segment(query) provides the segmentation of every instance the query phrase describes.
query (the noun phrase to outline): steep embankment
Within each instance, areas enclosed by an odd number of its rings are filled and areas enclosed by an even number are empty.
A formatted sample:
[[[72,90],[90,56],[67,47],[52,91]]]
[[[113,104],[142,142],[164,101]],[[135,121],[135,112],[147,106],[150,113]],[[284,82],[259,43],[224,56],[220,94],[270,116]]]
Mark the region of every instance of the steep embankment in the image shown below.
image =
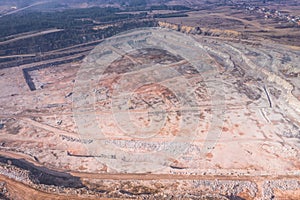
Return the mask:
[[[210,36],[221,37],[227,37],[238,38],[242,36],[242,35],[240,32],[232,30],[211,29],[207,28],[203,28],[190,26],[179,24],[165,22],[159,21],[158,24],[159,27],[168,28],[185,33],[192,34],[198,34]]]

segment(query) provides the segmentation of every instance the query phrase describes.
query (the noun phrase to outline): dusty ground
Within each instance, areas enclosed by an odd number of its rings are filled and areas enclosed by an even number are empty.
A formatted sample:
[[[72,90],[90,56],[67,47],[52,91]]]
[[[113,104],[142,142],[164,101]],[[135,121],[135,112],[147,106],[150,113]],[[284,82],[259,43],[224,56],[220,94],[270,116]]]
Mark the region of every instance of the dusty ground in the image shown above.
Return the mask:
[[[53,194],[62,199],[67,195],[84,197],[135,198],[210,198],[279,199],[286,195],[291,199],[299,198],[299,145],[300,115],[299,51],[289,46],[265,42],[227,40],[201,36],[187,36],[183,34],[158,28],[149,37],[142,32],[100,44],[84,61],[65,64],[34,68],[30,65],[1,69],[0,118],[1,161],[0,172],[5,175],[0,177],[3,184],[3,195],[17,199],[35,189],[36,198],[53,199]],[[24,77],[24,71],[28,73],[27,82]],[[29,84],[34,85],[35,90],[30,90]],[[41,66],[46,62],[33,64]],[[28,200],[33,197],[25,196]]]
[[[247,10],[246,9],[230,5],[226,6],[215,6],[211,4],[211,8],[207,9],[206,7],[200,6],[198,10],[196,11],[187,12],[188,17],[161,18],[160,21],[190,26],[199,27],[205,32],[210,32],[221,35],[220,32],[229,31],[239,33],[239,37],[236,38],[252,40],[265,40],[274,41],[277,43],[285,44],[293,46],[300,46],[300,26],[282,19],[272,18],[265,18],[265,14]],[[290,4],[280,4],[272,3],[272,5],[249,2],[249,4],[270,9],[275,9],[283,14],[295,16],[299,16],[299,7],[290,2]]]

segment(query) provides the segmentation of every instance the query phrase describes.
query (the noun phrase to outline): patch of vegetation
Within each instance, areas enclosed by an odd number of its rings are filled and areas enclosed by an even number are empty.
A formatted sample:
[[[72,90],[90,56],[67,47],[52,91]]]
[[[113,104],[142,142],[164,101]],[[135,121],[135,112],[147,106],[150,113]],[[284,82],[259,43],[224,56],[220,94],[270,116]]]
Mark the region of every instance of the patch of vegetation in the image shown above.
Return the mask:
[[[171,6],[163,5],[158,5],[156,6],[151,6],[150,9],[153,10],[173,10],[177,11],[186,10],[191,10],[191,8],[181,5],[175,5]]]
[[[17,40],[0,46],[0,55],[25,54],[29,53],[44,52],[58,49],[93,41],[112,36],[120,32],[135,28],[142,27],[154,26],[154,21],[148,20],[146,12],[137,14],[120,13],[120,9],[110,7],[104,8],[92,7],[94,8],[80,9],[72,9],[54,12],[26,12],[13,15],[10,15],[0,18],[0,41],[3,41],[21,36],[17,34],[36,32],[49,29],[63,29],[63,31]],[[97,30],[93,28],[100,25],[113,24],[106,28]]]
[[[180,17],[188,17],[188,15],[184,13],[169,13],[167,14],[155,14],[154,17],[157,18],[165,18]]]
[[[25,32],[43,30],[52,28],[67,29],[72,29],[76,28],[80,29],[84,28],[88,25],[92,25],[92,20],[103,22],[112,22],[126,19],[131,18],[142,17],[138,15],[128,14],[115,14],[121,10],[115,8],[104,8],[92,7],[94,8],[80,9],[74,9],[66,10],[58,12],[26,12],[20,13],[13,15],[8,15],[0,18],[0,37],[5,37],[7,36]]]

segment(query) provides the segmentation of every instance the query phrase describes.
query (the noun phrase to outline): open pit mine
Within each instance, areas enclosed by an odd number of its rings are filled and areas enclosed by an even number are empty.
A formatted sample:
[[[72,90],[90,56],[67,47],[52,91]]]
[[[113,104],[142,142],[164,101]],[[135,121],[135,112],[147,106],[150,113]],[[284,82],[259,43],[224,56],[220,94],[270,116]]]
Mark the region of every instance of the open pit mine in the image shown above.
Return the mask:
[[[123,33],[104,40],[85,56],[76,57],[69,55],[65,57],[0,69],[0,191],[3,199],[89,199],[103,198],[143,199],[299,199],[300,193],[300,51],[295,47],[268,42],[260,42],[209,37],[201,35],[191,35],[164,28],[142,28]]]

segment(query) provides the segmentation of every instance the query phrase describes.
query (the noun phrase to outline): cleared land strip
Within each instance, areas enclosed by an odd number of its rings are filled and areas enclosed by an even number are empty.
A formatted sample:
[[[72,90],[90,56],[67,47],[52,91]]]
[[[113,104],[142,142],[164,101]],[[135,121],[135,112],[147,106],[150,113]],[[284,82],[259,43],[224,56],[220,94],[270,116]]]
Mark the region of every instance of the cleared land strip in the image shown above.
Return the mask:
[[[270,180],[293,179],[300,179],[300,172],[296,171],[292,174],[286,174],[286,172],[277,172],[277,174],[270,174],[263,172],[256,171],[255,174],[245,175],[204,175],[182,174],[162,174],[140,173],[88,173],[82,172],[66,171],[75,177],[92,179],[111,180],[217,180],[215,179],[222,180],[237,180],[241,181],[254,180]],[[18,154],[10,152],[0,152],[0,154],[8,158],[8,159],[12,158],[17,159],[23,159],[36,166],[44,166],[31,158],[22,154]],[[63,170],[53,167],[49,167],[45,166],[47,169],[56,171],[58,173],[63,173],[67,170]]]
[[[270,180],[293,179],[300,179],[300,177],[293,175],[277,175],[279,176],[273,175],[266,175],[256,176],[258,175],[239,176],[231,175],[233,176],[223,175],[201,175],[169,174],[150,174],[145,173],[141,174],[130,174],[120,173],[112,174],[108,173],[104,174],[96,173],[85,173],[71,172],[71,174],[77,177],[84,178],[98,179],[109,180],[217,180],[215,179],[222,180],[231,180],[248,181],[252,179],[253,180]]]
[[[16,60],[9,62],[1,62],[0,65],[0,70],[2,69],[9,68],[18,67],[22,68],[29,65],[37,66],[39,62],[40,63],[54,62],[54,60],[60,60],[58,59],[64,60],[75,55],[82,55],[86,56],[90,51],[90,49],[82,49],[84,50],[65,52],[67,53],[53,54],[52,55],[50,54],[46,55],[46,54],[40,57],[35,56],[33,57],[27,57],[23,59],[23,61],[19,62],[21,61]],[[35,61],[37,59],[40,61]]]
[[[17,58],[22,57],[20,58],[27,57],[34,57],[37,55],[35,54],[20,54],[18,55],[14,55],[4,56],[0,56],[0,59],[13,58]]]
[[[41,54],[32,54],[16,55],[4,56],[0,57],[0,70],[3,69],[7,68],[20,67],[30,65],[30,64],[35,65],[49,61],[55,60],[61,58],[67,58],[70,56],[82,54],[83,55],[88,55],[91,50],[95,48],[95,46],[102,42],[102,40],[98,40],[96,41],[90,42],[77,45],[52,51],[45,52],[41,52]]]
[[[31,34],[22,36],[8,40],[1,42],[0,41],[0,45],[3,45],[13,42],[23,39],[25,39],[38,36],[43,35],[49,34],[51,33],[60,32],[64,30],[65,29],[50,29],[52,30],[47,30],[36,33]]]
[[[4,14],[0,16],[0,18],[4,16],[13,14],[27,9],[35,6],[43,4],[48,2],[50,1],[39,1],[41,2],[37,2],[25,7],[14,10]]]

